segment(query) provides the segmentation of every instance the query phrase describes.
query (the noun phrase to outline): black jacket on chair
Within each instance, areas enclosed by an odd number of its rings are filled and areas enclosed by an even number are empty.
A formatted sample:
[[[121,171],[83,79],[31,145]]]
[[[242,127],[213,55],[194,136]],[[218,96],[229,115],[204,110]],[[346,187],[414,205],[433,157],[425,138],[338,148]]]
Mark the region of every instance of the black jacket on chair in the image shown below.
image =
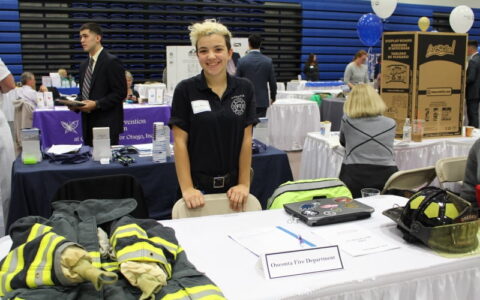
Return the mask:
[[[112,55],[104,49],[99,54],[93,71],[90,89],[89,100],[93,100],[97,101],[97,108],[89,113],[82,113],[83,143],[91,146],[93,137],[92,128],[97,127],[109,127],[111,144],[118,144],[119,138],[119,134],[123,132],[123,122],[124,118],[123,111],[123,102],[127,94],[127,87],[124,67],[116,56]],[[83,83],[89,60],[87,59],[80,65],[79,74],[80,91],[82,91]]]
[[[62,200],[75,200],[82,201],[88,199],[115,199],[134,198],[137,202],[137,207],[131,213],[132,216],[136,218],[149,218],[148,209],[144,197],[143,189],[142,187],[133,176],[125,174],[102,176],[74,179],[68,181],[59,188],[53,198],[51,202]]]

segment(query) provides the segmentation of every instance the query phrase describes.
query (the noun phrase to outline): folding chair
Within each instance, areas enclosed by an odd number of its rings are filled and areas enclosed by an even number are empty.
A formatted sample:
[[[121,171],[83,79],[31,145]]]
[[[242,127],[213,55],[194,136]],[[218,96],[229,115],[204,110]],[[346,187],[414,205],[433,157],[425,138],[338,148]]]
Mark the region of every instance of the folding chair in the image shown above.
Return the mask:
[[[455,157],[439,159],[435,166],[436,174],[441,188],[445,188],[443,183],[450,182],[459,182],[463,181],[464,176],[467,162],[467,156],[461,157]]]
[[[382,194],[386,193],[390,190],[405,190],[409,191],[416,190],[422,187],[427,186],[433,181],[436,177],[435,167],[430,166],[428,167],[400,171],[398,171],[390,176],[385,185],[383,189]]]
[[[202,207],[191,209],[187,207],[185,202],[182,198],[176,202],[172,210],[172,219],[195,217],[223,214],[237,213],[239,211],[235,211],[230,208],[230,203],[226,194],[224,192],[219,194],[210,194],[204,195],[205,201],[205,205]],[[245,206],[242,211],[257,211],[262,209],[259,200],[254,196],[251,193],[248,198]]]

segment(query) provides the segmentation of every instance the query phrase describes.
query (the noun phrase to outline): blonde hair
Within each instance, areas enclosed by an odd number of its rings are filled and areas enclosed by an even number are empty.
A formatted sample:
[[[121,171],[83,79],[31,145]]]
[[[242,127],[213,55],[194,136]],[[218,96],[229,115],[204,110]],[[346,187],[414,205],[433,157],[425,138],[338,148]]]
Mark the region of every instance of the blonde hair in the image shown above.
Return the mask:
[[[60,68],[60,70],[59,68],[57,72],[60,76],[61,77],[67,77],[67,73],[66,69]]]
[[[227,27],[213,19],[208,19],[201,23],[196,23],[188,27],[190,34],[190,38],[192,45],[196,50],[198,41],[200,38],[214,34],[222,35],[225,39],[226,45],[228,50],[232,49],[231,48],[231,40],[230,42],[232,36],[230,32]]]
[[[133,81],[133,77],[131,73],[132,72],[126,71],[125,72],[126,79],[129,79]]]
[[[383,115],[387,108],[383,100],[380,96],[370,85],[366,84],[359,84],[354,86],[351,92],[350,92],[344,105],[344,111],[347,116],[351,118],[355,118],[372,117],[380,115]]]

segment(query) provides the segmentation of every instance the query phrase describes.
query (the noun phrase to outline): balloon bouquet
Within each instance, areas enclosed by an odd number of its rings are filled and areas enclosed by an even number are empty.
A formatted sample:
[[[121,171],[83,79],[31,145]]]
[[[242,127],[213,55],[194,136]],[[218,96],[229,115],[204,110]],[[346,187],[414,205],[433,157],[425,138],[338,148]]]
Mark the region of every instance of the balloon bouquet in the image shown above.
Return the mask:
[[[357,33],[361,42],[365,45],[369,47],[368,52],[368,61],[369,77],[373,78],[373,66],[376,61],[375,55],[371,54],[372,48],[374,46],[380,41],[383,31],[383,24],[382,19],[386,19],[392,15],[397,5],[397,0],[371,0],[372,9],[376,14],[370,13],[361,16],[357,24]]]

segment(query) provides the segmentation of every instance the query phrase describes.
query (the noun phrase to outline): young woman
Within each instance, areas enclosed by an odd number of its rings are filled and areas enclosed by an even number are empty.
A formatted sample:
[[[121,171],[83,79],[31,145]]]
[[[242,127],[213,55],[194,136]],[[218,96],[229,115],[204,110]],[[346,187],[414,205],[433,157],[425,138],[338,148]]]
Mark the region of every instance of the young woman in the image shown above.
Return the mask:
[[[359,84],[354,86],[345,103],[344,110],[345,115],[342,120],[340,131],[340,142],[345,148],[345,155],[340,174],[340,178],[348,187],[351,191],[354,198],[361,197],[361,188],[375,188],[382,190],[389,177],[398,170],[394,158],[394,150],[393,148],[396,124],[393,119],[383,116],[386,106],[378,93],[370,86],[366,84]]]
[[[316,55],[310,52],[307,62],[305,63],[303,71],[308,81],[318,81],[319,79],[319,71],[318,64],[316,59]]]
[[[354,85],[362,83],[369,83],[368,74],[368,69],[366,64],[365,64],[368,56],[367,52],[363,50],[359,50],[355,55],[352,62],[348,64],[345,70],[344,75],[344,82],[352,89]]]
[[[227,64],[232,55],[231,34],[225,26],[212,20],[207,20],[202,23],[196,23],[190,27],[190,39],[195,48],[202,72],[198,75],[180,82],[175,89],[173,98],[171,118],[169,123],[173,131],[176,170],[182,196],[189,208],[193,208],[205,205],[203,194],[214,193],[227,193],[232,208],[240,211],[249,194],[250,183],[252,128],[258,121],[255,116],[256,111],[253,87],[248,80],[232,76],[227,74]]]

